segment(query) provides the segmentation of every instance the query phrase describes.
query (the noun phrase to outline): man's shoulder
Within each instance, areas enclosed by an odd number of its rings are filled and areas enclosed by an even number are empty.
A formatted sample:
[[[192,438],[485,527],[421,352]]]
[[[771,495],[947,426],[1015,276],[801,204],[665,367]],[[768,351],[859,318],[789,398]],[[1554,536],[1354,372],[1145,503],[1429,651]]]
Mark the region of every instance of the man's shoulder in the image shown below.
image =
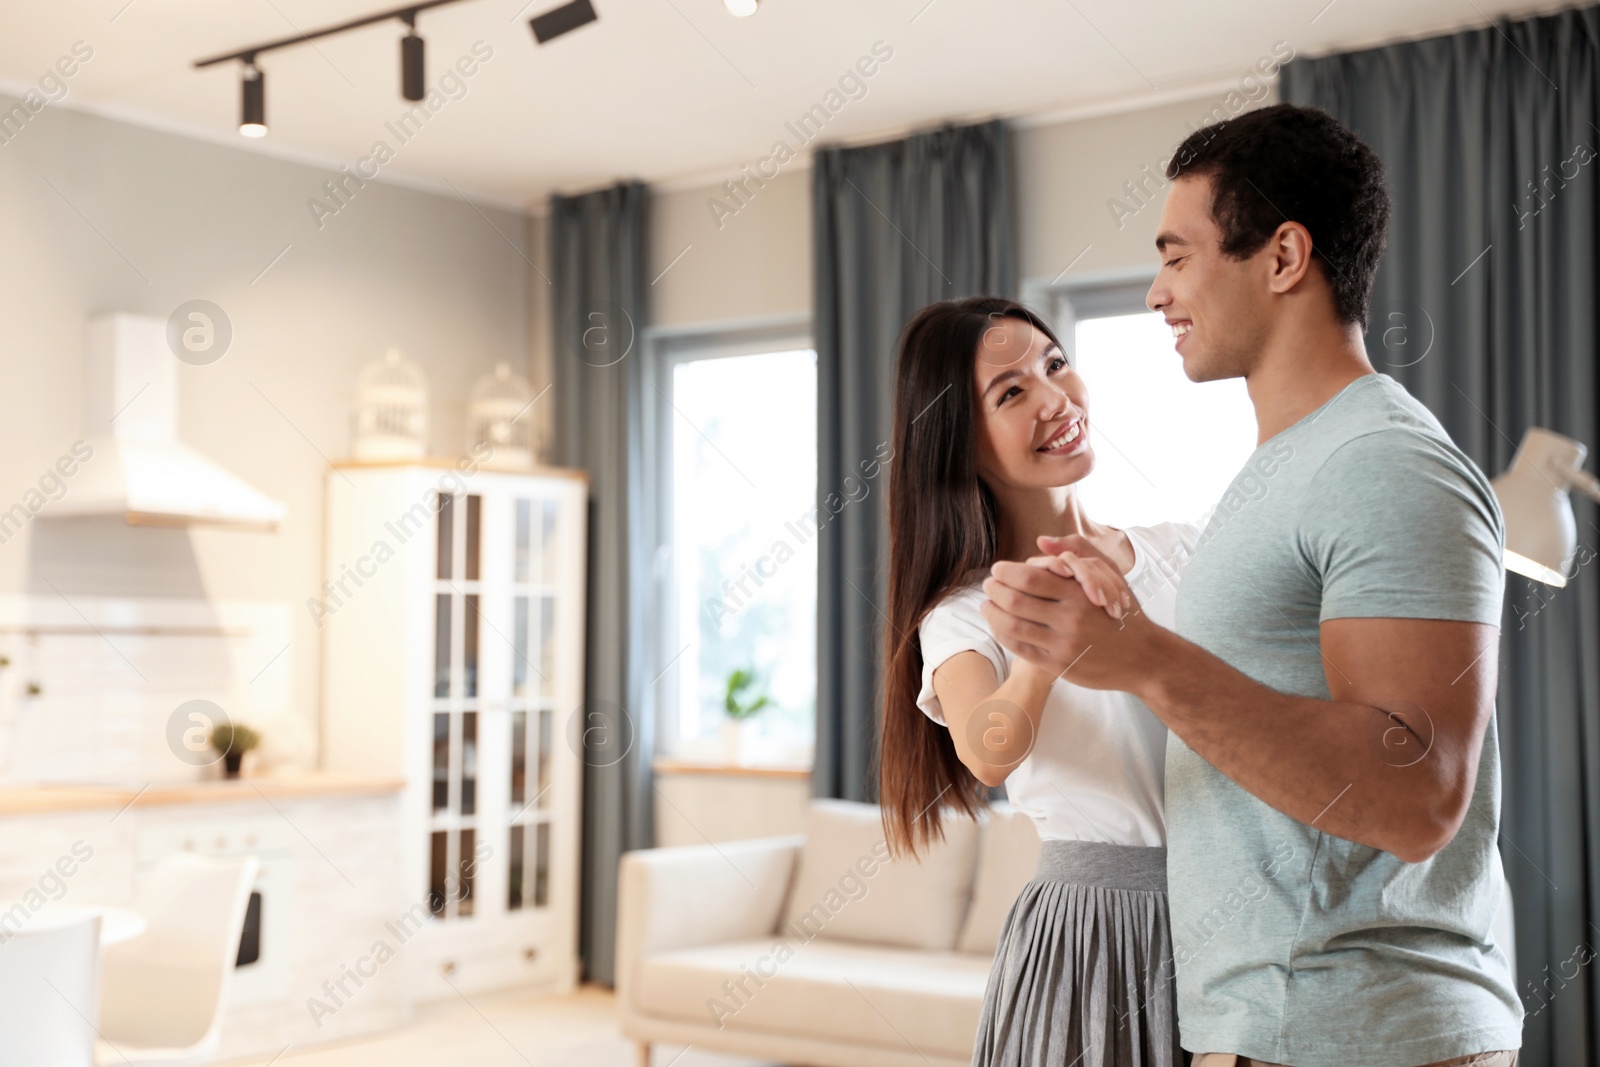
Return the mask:
[[[1473,568],[1498,604],[1505,522],[1495,494],[1485,474],[1454,442],[1427,409],[1390,379],[1378,384],[1360,417],[1349,421],[1341,434],[1324,442],[1297,513],[1296,539],[1306,557],[1328,565],[1341,553],[1365,545],[1367,560],[1382,558],[1386,567],[1403,563],[1421,573],[1442,566],[1453,573],[1450,581],[1459,585],[1467,568]],[[1404,585],[1405,575],[1395,574],[1395,586]],[[1374,546],[1382,546],[1378,557],[1370,555]]]
[[[1305,420],[1300,436],[1309,440],[1324,441],[1335,447],[1340,442],[1384,429],[1404,429],[1424,435],[1448,436],[1429,410],[1399,383],[1387,375],[1375,372],[1358,377]]]
[[[1357,381],[1361,388],[1341,395],[1322,415],[1314,434],[1320,447],[1315,448],[1315,481],[1325,484],[1336,479],[1359,481],[1402,475],[1409,467],[1420,466],[1451,472],[1482,487],[1488,483],[1475,463],[1461,451],[1431,411],[1391,377],[1375,373]]]

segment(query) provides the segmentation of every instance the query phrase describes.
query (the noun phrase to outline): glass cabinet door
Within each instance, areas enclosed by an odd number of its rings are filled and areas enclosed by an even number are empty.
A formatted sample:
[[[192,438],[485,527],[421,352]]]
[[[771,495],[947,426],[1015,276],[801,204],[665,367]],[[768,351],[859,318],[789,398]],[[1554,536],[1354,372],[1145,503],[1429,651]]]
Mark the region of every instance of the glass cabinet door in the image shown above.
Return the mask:
[[[558,583],[571,580],[563,571],[563,495],[530,479],[518,479],[443,496],[437,513],[436,558],[431,562],[432,670],[427,894],[432,915],[446,925],[472,919],[473,936],[493,937],[499,919],[531,920],[557,896],[552,868],[559,839],[555,835],[556,711],[559,640]]]
[[[428,909],[436,919],[449,921],[472,916],[475,911],[475,850],[480,808],[478,758],[480,731],[480,710],[478,668],[482,594],[480,573],[483,503],[481,495],[441,494],[438,507],[434,587],[433,696],[428,868]]]
[[[560,558],[557,528],[557,500],[521,494],[513,501],[514,529],[511,565],[512,640],[513,650],[510,667],[510,722],[507,911],[548,907],[551,851],[551,806],[555,655],[555,583]]]

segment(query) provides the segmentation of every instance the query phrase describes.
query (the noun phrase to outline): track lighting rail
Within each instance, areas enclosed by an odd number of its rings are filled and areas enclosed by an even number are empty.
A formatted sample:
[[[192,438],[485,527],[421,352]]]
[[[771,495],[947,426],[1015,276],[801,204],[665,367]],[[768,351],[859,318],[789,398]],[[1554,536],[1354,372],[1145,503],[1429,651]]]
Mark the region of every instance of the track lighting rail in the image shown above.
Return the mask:
[[[240,60],[251,64],[260,54],[370,25],[392,20],[400,20],[412,25],[418,12],[458,2],[462,0],[422,0],[417,2],[324,28],[258,44],[194,62],[193,66],[198,69],[221,63]]]

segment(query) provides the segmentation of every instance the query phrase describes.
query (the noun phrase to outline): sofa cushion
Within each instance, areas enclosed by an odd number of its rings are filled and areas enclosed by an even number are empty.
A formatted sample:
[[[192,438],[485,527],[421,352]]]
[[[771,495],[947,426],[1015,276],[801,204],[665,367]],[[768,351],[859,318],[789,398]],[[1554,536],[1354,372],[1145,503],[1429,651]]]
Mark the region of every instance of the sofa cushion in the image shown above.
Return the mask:
[[[989,811],[981,826],[977,869],[972,900],[956,946],[957,951],[992,956],[996,949],[1004,920],[1023,886],[1033,876],[1040,849],[1040,840],[1033,819],[1008,804],[996,803]]]
[[[931,952],[782,936],[732,942],[709,947],[673,950],[648,956],[639,966],[636,1005],[645,1014],[666,1019],[745,1031],[825,1039],[967,1059],[973,1051],[990,961],[956,952]]]
[[[908,856],[889,862],[879,806],[833,799],[812,800],[805,819],[803,849],[779,934],[806,941],[817,937],[940,951],[953,950],[971,893],[977,850],[978,827],[975,821],[956,815],[944,819],[945,840],[921,849],[916,860]]]

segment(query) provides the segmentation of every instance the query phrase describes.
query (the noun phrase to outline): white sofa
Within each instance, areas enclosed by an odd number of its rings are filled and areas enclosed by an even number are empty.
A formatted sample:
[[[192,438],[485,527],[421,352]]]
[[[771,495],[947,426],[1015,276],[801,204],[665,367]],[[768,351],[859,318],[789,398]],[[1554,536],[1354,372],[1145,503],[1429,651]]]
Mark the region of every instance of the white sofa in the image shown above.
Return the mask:
[[[949,820],[944,841],[917,860],[887,862],[878,807],[833,800],[813,801],[802,836],[631,852],[621,862],[615,986],[622,1033],[639,1043],[641,1066],[650,1064],[650,1043],[664,1042],[812,1067],[969,1067],[986,981],[1003,917],[1035,866],[1039,843],[1030,819],[1000,804],[981,821]]]
[[[627,853],[621,860],[615,987],[622,1032],[639,1044],[641,1067],[650,1067],[650,1043],[665,1042],[810,1067],[968,1067],[988,972],[1004,915],[1034,868],[1040,843],[1030,819],[1000,803],[978,824],[963,819],[947,825],[947,841],[915,862],[880,863],[882,836],[877,806],[820,799],[811,803],[803,835]],[[1505,884],[1492,935],[1513,960],[1510,889]]]

